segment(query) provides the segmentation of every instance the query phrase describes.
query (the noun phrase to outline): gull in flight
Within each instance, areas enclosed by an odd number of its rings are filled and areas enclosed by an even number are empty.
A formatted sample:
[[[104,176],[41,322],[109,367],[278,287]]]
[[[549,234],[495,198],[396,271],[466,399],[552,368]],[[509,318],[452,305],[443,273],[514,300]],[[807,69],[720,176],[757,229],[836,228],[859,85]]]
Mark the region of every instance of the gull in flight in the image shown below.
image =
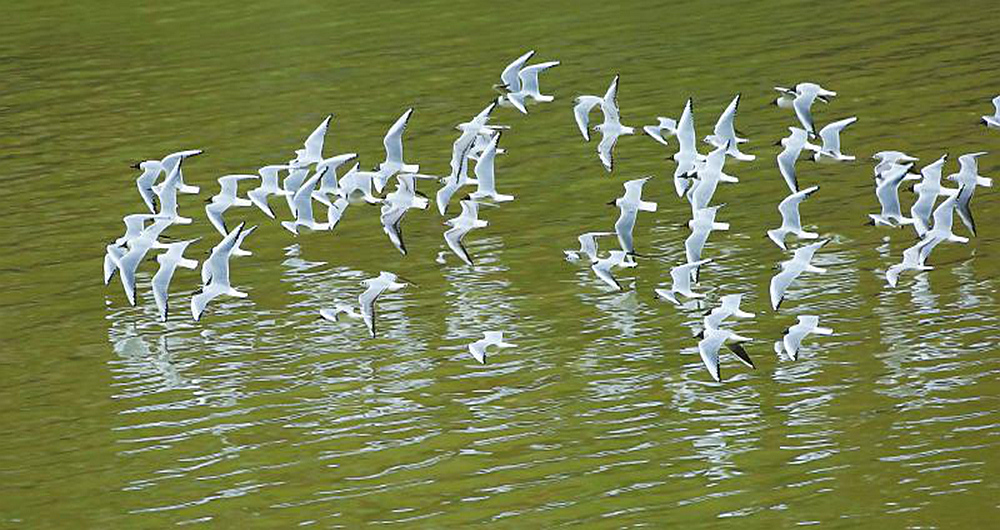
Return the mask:
[[[613,202],[620,210],[620,215],[615,224],[615,230],[619,240],[620,248],[627,253],[634,254],[633,231],[638,211],[655,212],[657,208],[657,203],[641,200],[642,186],[652,177],[645,177],[628,181],[623,184],[625,191],[624,195]]]
[[[209,257],[202,264],[201,274],[203,282],[202,290],[192,297],[191,304],[192,316],[195,321],[199,320],[208,303],[220,296],[225,295],[241,298],[245,298],[249,295],[232,287],[230,281],[230,275],[229,260],[236,245],[238,237],[243,229],[244,223],[240,224],[227,234],[212,250]]]
[[[841,152],[840,141],[840,135],[843,129],[857,121],[857,117],[851,117],[833,122],[823,127],[819,132],[819,136],[822,141],[822,146],[815,150],[813,157],[814,161],[818,162],[825,157],[837,161],[851,161],[855,160],[855,156],[845,155]],[[810,144],[810,147],[815,147]]]
[[[140,235],[146,227],[145,223],[150,220],[160,219],[169,220],[167,217],[158,217],[152,214],[132,214],[124,217],[123,221],[126,227],[125,233],[113,242],[107,245],[103,266],[105,286],[109,284],[119,266],[119,260],[128,250],[127,243]]]
[[[494,101],[487,106],[469,122],[460,123],[455,128],[462,132],[453,144],[452,153],[450,162],[451,174],[456,180],[459,186],[466,184],[468,180],[467,173],[467,159],[474,149],[481,154],[481,142],[483,138],[492,139],[493,134],[506,126],[499,126],[487,125],[491,113],[497,105]]]
[[[232,207],[248,207],[254,205],[251,200],[241,198],[237,197],[238,189],[238,183],[243,180],[254,179],[259,177],[256,175],[226,175],[217,179],[220,184],[221,189],[219,193],[211,198],[209,203],[205,208],[207,216],[212,225],[224,236],[228,233],[223,216],[226,210]]]
[[[926,271],[934,268],[927,265],[922,261],[920,254],[921,250],[931,239],[922,239],[903,252],[903,262],[890,266],[886,271],[886,279],[891,287],[895,287],[898,283],[898,279],[901,273],[907,270]]]
[[[343,165],[357,157],[357,153],[347,153],[325,159],[317,163],[315,171],[323,174],[317,188],[312,194],[313,198],[327,206],[333,206],[328,195],[336,195],[339,190],[338,179],[336,171]]]
[[[436,194],[436,203],[441,216],[445,216],[449,202],[456,191],[468,181],[466,177],[467,167],[469,158],[467,156],[472,147],[471,143],[465,146],[465,151],[459,155],[458,162],[458,166],[452,166],[452,173],[442,180],[443,185]],[[453,158],[453,161],[457,159]]]
[[[462,261],[471,266],[475,265],[474,264],[463,244],[463,239],[468,232],[476,228],[483,228],[488,226],[488,221],[478,219],[478,205],[483,204],[490,206],[495,206],[488,203],[480,203],[469,198],[467,198],[461,201],[462,211],[459,216],[446,221],[447,225],[452,226],[444,234],[444,238],[448,246]]]
[[[318,181],[328,169],[321,172],[315,173],[312,177],[305,181],[295,194],[293,199],[294,203],[294,210],[296,217],[294,221],[282,221],[281,225],[294,234],[298,235],[298,227],[303,226],[315,231],[326,230],[330,229],[329,223],[317,223],[314,218],[312,204],[312,194]]]
[[[497,146],[501,133],[497,132],[492,138],[486,149],[482,153],[475,167],[475,173],[478,185],[477,191],[473,192],[469,197],[475,200],[489,198],[496,202],[504,202],[513,200],[514,196],[500,194],[496,191],[495,182],[495,158],[498,151]]]
[[[1000,129],[1000,94],[992,99],[992,103],[995,107],[995,111],[993,115],[986,115],[982,116],[982,123],[988,128]]]
[[[801,239],[815,239],[819,237],[819,234],[803,230],[800,217],[799,208],[802,201],[819,189],[819,186],[813,186],[791,194],[787,197],[779,204],[778,209],[782,218],[782,223],[780,227],[776,229],[768,230],[767,235],[777,246],[783,250],[787,250],[784,240],[788,234],[792,234]]]
[[[738,144],[747,142],[747,139],[738,137],[735,130],[734,122],[741,95],[737,94],[721,115],[714,128],[713,134],[705,137],[704,141],[717,148],[728,146],[726,154],[738,160],[745,161],[750,161],[755,160],[755,156],[746,154],[739,151]],[[658,138],[648,131],[646,132],[655,138]],[[661,129],[663,124],[661,120]],[[662,143],[667,144],[663,140]]]
[[[977,186],[992,187],[992,179],[978,175],[978,157],[987,154],[986,152],[976,152],[963,155],[959,157],[960,169],[958,173],[952,174],[946,178],[960,184],[960,190],[957,199],[957,211],[960,218],[972,234],[976,237],[976,229],[971,210],[971,200]]]
[[[366,289],[358,298],[358,309],[343,303],[337,303],[333,309],[320,309],[320,317],[330,321],[338,321],[341,315],[356,319],[363,320],[372,338],[376,338],[375,311],[374,302],[386,291],[396,291],[406,287],[408,283],[398,282],[398,275],[383,271],[376,277],[367,279],[360,282]]]
[[[663,117],[657,117],[658,123],[655,125],[647,125],[642,127],[642,130],[649,136],[659,143],[665,146],[669,146],[669,143],[662,133],[666,131],[669,137],[675,135],[677,131],[677,124],[674,119]]]
[[[634,134],[634,128],[622,125],[620,121],[620,114],[617,99],[617,91],[619,76],[616,75],[600,103],[604,116],[604,122],[593,128],[602,134],[602,139],[597,148],[600,160],[608,172],[612,172],[613,164],[613,158],[612,151],[620,135],[629,135]]]
[[[881,212],[877,214],[869,214],[871,224],[895,227],[914,223],[913,219],[904,217],[901,210],[898,193],[898,187],[903,180],[910,180],[920,178],[919,176],[909,174],[908,170],[914,165],[910,163],[905,165],[895,165],[884,174],[881,182],[876,189],[876,194],[881,206]]]
[[[958,193],[958,189],[945,188],[941,186],[942,169],[948,155],[944,154],[936,161],[921,168],[922,181],[913,186],[913,191],[918,194],[918,198],[911,207],[910,211],[918,237],[922,237],[930,228],[930,221],[935,202],[939,196],[950,196]]]
[[[426,209],[429,205],[429,200],[416,191],[415,178],[435,178],[422,175],[410,174],[396,174],[397,186],[395,191],[388,194],[382,204],[380,219],[384,231],[392,243],[405,256],[407,251],[403,241],[401,223],[404,215],[410,209]]]
[[[322,153],[326,136],[332,115],[327,115],[320,124],[307,138],[302,149],[296,150],[296,158],[289,165],[298,167],[302,167],[318,163],[323,160]],[[293,192],[297,190],[288,190]]]
[[[874,175],[877,181],[882,180],[882,175],[895,165],[900,165],[919,161],[919,159],[908,155],[901,151],[882,151],[874,154],[871,159],[879,161],[874,168]]]
[[[669,301],[676,305],[682,305],[677,296],[678,294],[690,299],[699,298],[704,298],[705,294],[693,292],[691,286],[693,271],[702,265],[712,262],[712,259],[705,259],[694,262],[686,263],[672,268],[670,272],[672,283],[671,289],[655,289],[654,292],[659,298]]]
[[[629,268],[635,267],[637,264],[629,253],[621,250],[613,250],[604,258],[596,259],[591,265],[592,270],[603,282],[617,291],[623,290],[621,286],[617,280],[611,274],[612,269],[616,267]]]
[[[595,106],[602,104],[603,98],[598,96],[588,95],[584,95],[576,98],[573,110],[575,120],[582,135],[587,142],[590,142],[589,123],[589,114]]]
[[[802,341],[808,334],[827,335],[833,335],[833,330],[829,328],[819,326],[819,317],[814,315],[799,315],[797,324],[791,326],[784,331],[782,340],[775,342],[774,349],[776,353],[780,355],[783,353],[792,360],[797,360]]]
[[[173,224],[191,224],[193,219],[180,216],[177,209],[177,194],[179,190],[180,182],[180,166],[178,165],[169,175],[163,183],[156,189],[160,210],[157,216],[169,218]]]
[[[578,240],[581,248],[577,251],[571,250],[564,250],[567,261],[579,261],[585,259],[592,263],[597,260],[598,250],[597,237],[613,236],[618,235],[614,232],[587,232],[578,236]]]
[[[559,65],[560,61],[550,61],[522,67],[517,75],[520,86],[519,90],[508,92],[505,96],[501,96],[497,102],[502,102],[505,97],[507,101],[521,112],[525,114],[527,113],[525,106],[526,99],[529,98],[537,102],[548,102],[553,101],[554,97],[550,95],[544,95],[540,93],[538,77],[540,73],[548,69]]]
[[[159,311],[161,321],[166,321],[168,309],[168,289],[173,275],[177,267],[181,267],[193,270],[197,268],[198,261],[184,258],[183,254],[187,247],[201,238],[167,244],[165,253],[158,254],[156,258],[160,267],[153,277],[151,283],[155,302]]]
[[[836,92],[827,90],[816,83],[798,83],[794,90],[781,87],[774,88],[782,94],[775,103],[780,107],[787,107],[789,100],[804,130],[808,133],[809,138],[815,136],[815,130],[811,110],[811,106],[816,99],[826,103],[829,97],[836,96]]]
[[[939,244],[946,241],[956,243],[968,243],[969,239],[965,237],[953,234],[953,213],[956,209],[961,192],[959,194],[948,197],[936,208],[933,215],[934,225],[924,236],[919,252],[918,263],[924,264],[932,251]]]
[[[161,160],[148,160],[131,166],[144,172],[136,180],[139,192],[150,211],[155,212],[153,201],[155,190],[154,184],[161,172],[168,176],[176,169],[178,173],[178,192],[188,194],[196,194],[200,192],[200,187],[183,184],[183,175],[180,171],[180,167],[184,159],[202,154],[203,150],[186,150],[169,154]]]
[[[722,173],[728,149],[728,144],[714,149],[697,168],[696,173],[697,177],[692,187],[688,190],[687,197],[692,209],[692,214],[699,209],[708,207],[720,181],[733,182],[738,182],[737,178]]]
[[[494,85],[494,88],[498,89],[505,93],[517,93],[521,91],[521,81],[519,74],[521,70],[536,52],[533,50],[529,50],[506,66],[500,76],[502,83],[498,85]],[[508,103],[515,106],[521,104],[521,100],[508,100],[502,95],[497,100],[498,104]],[[525,114],[528,112],[522,106],[518,110]]]
[[[291,195],[291,193],[281,188],[278,181],[278,173],[283,170],[288,170],[292,166],[284,165],[267,165],[258,170],[261,180],[261,184],[256,188],[249,191],[247,195],[250,201],[260,209],[264,214],[273,219],[275,216],[268,203],[268,197],[271,195],[280,195],[284,196]]]
[[[248,228],[244,228],[240,233],[240,234],[237,238],[236,243],[232,251],[232,256],[240,257],[251,256],[253,252],[241,248],[244,240],[259,227],[255,225]]]
[[[309,175],[309,166],[294,166],[294,160],[289,163],[291,167],[288,171],[288,173],[283,182],[282,187],[285,193],[283,193],[292,216],[296,215],[294,198],[296,194]]]
[[[415,173],[419,171],[419,165],[404,163],[402,137],[410,117],[414,111],[410,107],[395,121],[388,131],[383,140],[386,156],[385,161],[378,165],[378,173],[381,178],[375,179],[376,191],[380,192],[390,177],[399,172],[410,173]]]
[[[720,362],[719,351],[723,344],[738,357],[741,362],[752,369],[756,367],[741,343],[751,341],[748,337],[741,336],[729,330],[714,328],[709,328],[696,335],[701,339],[698,344],[699,354],[707,370],[715,381],[721,382]]]
[[[702,252],[708,237],[713,230],[729,230],[729,223],[716,222],[715,219],[718,209],[725,205],[718,205],[718,206],[703,208],[696,210],[693,217],[688,223],[691,233],[685,241],[685,250],[687,262],[690,263],[696,262],[701,260]],[[692,280],[698,282],[698,267],[692,268]]]
[[[689,97],[676,128],[676,135],[679,146],[678,151],[672,156],[677,165],[674,174],[674,184],[678,197],[682,197],[691,183],[690,179],[684,178],[695,174],[699,162],[704,161],[704,156],[699,154],[697,150],[696,137],[692,107],[692,101]]]
[[[124,253],[116,254],[120,279],[130,305],[135,306],[135,280],[136,271],[150,249],[166,249],[167,245],[159,242],[158,238],[164,230],[173,224],[173,220],[157,217],[151,225],[145,228],[137,235],[126,242],[127,249]]]
[[[492,346],[499,348],[506,348],[515,347],[515,344],[507,343],[503,341],[503,331],[488,331],[484,333],[484,338],[478,340],[469,344],[468,347],[469,351],[475,360],[482,364],[486,364],[487,347]]]
[[[806,131],[800,128],[794,127],[789,127],[791,134],[787,137],[781,140],[780,143],[784,148],[777,156],[777,161],[780,173],[789,187],[790,191],[794,193],[798,191],[798,185],[795,170],[795,165],[803,149],[807,147],[816,148],[808,142],[808,136]]]
[[[359,164],[356,163],[339,179],[337,192],[340,197],[348,201],[355,201],[359,197],[364,201],[370,204],[376,204],[382,201],[372,194],[373,182],[378,173],[366,171],[359,171]]]
[[[810,261],[817,250],[818,250],[830,240],[825,239],[796,249],[792,259],[780,263],[781,271],[771,279],[769,291],[772,309],[777,311],[790,284],[800,275],[804,272],[826,273],[826,269],[811,265]]]
[[[755,317],[754,313],[743,311],[739,308],[743,295],[739,294],[726,295],[721,297],[721,305],[707,312],[703,320],[705,329],[717,329],[722,325],[723,321],[731,317],[746,319]]]

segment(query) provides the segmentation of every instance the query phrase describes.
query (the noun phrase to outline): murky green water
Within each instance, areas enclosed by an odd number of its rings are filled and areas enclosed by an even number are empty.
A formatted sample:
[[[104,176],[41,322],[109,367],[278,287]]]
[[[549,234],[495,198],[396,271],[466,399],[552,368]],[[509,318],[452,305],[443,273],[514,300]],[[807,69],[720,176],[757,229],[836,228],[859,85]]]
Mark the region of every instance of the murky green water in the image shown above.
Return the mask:
[[[865,227],[865,213],[876,211],[869,158],[874,151],[899,148],[930,162],[941,154],[987,150],[980,173],[1000,178],[1000,135],[975,124],[1000,88],[998,4],[926,2],[908,6],[690,3],[680,6],[482,4],[457,8],[450,2],[318,6],[316,1],[132,7],[126,3],[8,4],[0,40],[0,179],[2,183],[0,335],[0,522],[1,526],[135,528],[189,523],[255,527],[398,525],[450,528],[493,522],[503,527],[718,526],[726,517],[757,528],[822,523],[828,526],[986,526],[1000,516],[1000,442],[997,189],[980,190],[974,202],[982,233],[968,245],[942,245],[932,256],[935,269],[887,290],[880,274],[911,242],[911,232]],[[284,161],[326,113],[335,114],[327,152],[357,151],[367,165],[381,160],[381,134],[404,108],[416,107],[406,138],[408,156],[430,173],[446,173],[455,124],[480,110],[505,62],[529,48],[564,65],[546,74],[542,86],[558,99],[523,116],[502,108],[496,121],[512,125],[497,165],[498,187],[518,200],[484,213],[491,226],[468,237],[476,269],[434,263],[443,230],[436,212],[411,213],[404,224],[411,254],[403,259],[382,234],[375,210],[352,209],[336,231],[293,237],[254,209],[230,214],[264,226],[247,241],[255,256],[233,261],[233,279],[251,298],[219,300],[197,324],[177,310],[167,324],[159,324],[147,285],[153,264],[142,269],[139,306],[129,308],[117,283],[106,289],[99,278],[104,244],[121,233],[120,217],[142,209],[129,163],[194,146],[208,151],[185,167],[185,177],[209,193],[181,197],[181,210],[197,222],[168,231],[177,238],[211,234],[200,201],[215,190],[215,177]],[[673,195],[665,151],[646,137],[626,137],[618,144],[615,176],[608,176],[576,131],[569,108],[575,94],[602,92],[615,72],[622,74],[619,98],[625,124],[650,124],[657,115],[676,116],[692,95],[701,136],[736,91],[744,93],[738,123],[758,161],[726,165],[742,182],[721,187],[715,199],[733,230],[713,233],[705,254],[718,260],[703,271],[702,286],[747,294],[756,319],[738,326],[759,366],[750,372],[730,358],[723,366],[726,384],[710,383],[690,337],[700,311],[679,311],[651,299],[674,261],[653,259],[619,275],[629,290],[609,294],[589,271],[561,260],[579,232],[611,227],[622,180],[654,173],[645,196],[660,203],[659,213],[641,216],[635,237],[640,252],[669,255],[682,250],[688,207]],[[779,223],[776,204],[786,193],[773,158],[792,113],[771,106],[772,86],[815,80],[841,95],[815,112],[818,123],[856,114],[861,120],[844,134],[844,148],[860,162],[833,166],[800,162],[800,182],[823,188],[801,207],[805,221],[834,240],[817,258],[830,273],[803,277],[777,316],[767,309],[767,282],[782,255],[762,234]],[[360,324],[333,325],[315,319],[317,308],[357,294],[359,280],[385,268],[420,284],[380,300],[383,338],[368,341]],[[795,363],[776,358],[770,344],[799,313],[819,313],[837,335],[810,341]],[[479,367],[463,349],[477,332],[501,327],[517,345]],[[196,287],[196,274],[180,270],[171,287],[177,309]]]

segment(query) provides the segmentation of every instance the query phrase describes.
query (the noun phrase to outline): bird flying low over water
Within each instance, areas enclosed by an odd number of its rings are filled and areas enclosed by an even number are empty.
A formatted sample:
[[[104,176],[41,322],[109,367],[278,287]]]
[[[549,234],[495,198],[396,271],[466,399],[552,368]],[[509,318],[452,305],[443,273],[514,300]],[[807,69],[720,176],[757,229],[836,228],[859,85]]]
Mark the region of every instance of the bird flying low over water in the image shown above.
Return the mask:
[[[238,183],[243,180],[254,179],[260,178],[256,175],[226,175],[217,179],[221,188],[219,193],[211,198],[209,203],[206,207],[206,213],[209,220],[219,233],[224,236],[228,233],[223,216],[226,210],[232,207],[245,207],[254,206],[251,200],[238,197]]]
[[[819,317],[814,315],[800,315],[796,324],[787,328],[783,334],[782,340],[775,342],[774,349],[780,356],[783,352],[790,360],[797,360],[802,341],[808,334],[827,335],[833,335],[833,330],[829,328],[819,326]]]
[[[523,114],[528,114],[525,106],[527,98],[540,103],[551,101],[555,98],[540,93],[538,75],[545,70],[559,65],[560,61],[550,61],[527,66],[527,62],[534,56],[534,50],[530,50],[513,61],[501,72],[501,84],[494,87],[505,93],[498,98],[497,103],[501,105],[509,105],[514,107]]]
[[[784,148],[777,156],[777,163],[780,172],[791,192],[794,193],[798,191],[798,184],[795,169],[796,163],[803,149],[809,146],[816,147],[808,142],[808,137],[805,130],[797,127],[789,127],[790,135],[779,142]]]
[[[954,181],[960,185],[956,206],[959,217],[972,234],[976,236],[976,226],[971,210],[971,200],[977,186],[992,187],[992,179],[978,175],[978,158],[987,152],[973,152],[959,156],[960,172],[947,176],[948,180]]]
[[[657,203],[649,201],[642,201],[641,196],[643,186],[651,177],[639,178],[624,182],[625,194],[613,202],[620,210],[620,214],[615,226],[615,230],[618,236],[620,248],[627,253],[634,253],[633,232],[638,211],[655,212],[657,208]]]
[[[869,214],[871,224],[898,227],[914,223],[914,219],[903,217],[898,194],[899,185],[904,180],[912,180],[920,177],[907,173],[913,164],[893,166],[883,175],[883,179],[876,189],[876,194],[881,207],[880,214]]]
[[[194,320],[199,321],[207,305],[214,299],[224,295],[240,298],[246,298],[248,294],[233,288],[231,284],[229,260],[237,243],[238,238],[245,224],[241,223],[227,234],[212,250],[209,258],[202,262],[202,274],[203,286],[201,290],[192,297],[191,304],[192,315]]]
[[[695,262],[687,263],[673,267],[670,272],[672,283],[671,289],[655,289],[654,292],[660,299],[666,300],[676,305],[682,304],[676,295],[681,295],[687,298],[705,298],[704,294],[692,291],[691,284],[694,270],[702,265],[712,262],[712,259],[704,259]]]
[[[812,186],[801,191],[792,193],[779,203],[778,210],[782,217],[782,222],[780,227],[776,229],[768,230],[767,235],[780,249],[787,250],[784,241],[787,234],[792,234],[801,239],[815,239],[819,237],[819,234],[803,230],[800,217],[799,208],[801,202],[818,190],[820,186]]]
[[[786,108],[789,106],[794,109],[797,118],[809,137],[815,136],[815,130],[811,110],[812,104],[816,99],[826,103],[829,97],[837,96],[836,92],[828,90],[815,83],[806,82],[797,84],[794,90],[781,87],[774,87],[781,94],[775,103],[780,107]]]
[[[733,317],[742,319],[746,319],[755,317],[754,313],[743,311],[739,308],[743,295],[739,294],[731,294],[720,297],[720,306],[712,309],[705,314],[703,321],[705,329],[718,329],[726,319]]]
[[[911,207],[910,212],[914,227],[918,237],[922,237],[930,228],[930,222],[935,202],[939,196],[949,196],[957,194],[959,190],[941,187],[942,170],[948,155],[944,154],[934,162],[925,166],[921,170],[922,180],[913,187],[913,191],[918,194],[918,198]]]
[[[487,348],[491,346],[498,348],[508,348],[515,347],[515,344],[508,343],[503,341],[503,331],[488,331],[484,333],[484,338],[478,340],[469,344],[467,348],[475,360],[482,364],[486,363]]]
[[[156,258],[159,264],[159,269],[152,278],[151,285],[155,302],[159,311],[161,321],[166,321],[168,309],[168,288],[177,267],[195,270],[198,265],[198,261],[184,258],[183,254],[187,247],[201,238],[167,244],[166,252],[159,254]]]
[[[358,310],[347,304],[339,303],[332,309],[322,309],[319,316],[330,321],[338,321],[341,315],[356,319],[360,319],[364,321],[371,337],[375,339],[376,335],[375,301],[386,291],[396,291],[406,287],[409,283],[396,281],[400,278],[393,273],[383,271],[376,277],[367,279],[360,282],[366,289],[358,298]]]
[[[706,368],[714,380],[718,382],[722,382],[720,367],[719,349],[724,345],[742,362],[752,369],[756,367],[741,343],[751,341],[748,337],[741,336],[730,330],[714,328],[706,328],[696,337],[701,339],[698,344],[699,354]]]
[[[714,128],[713,134],[705,137],[704,141],[717,148],[723,147],[727,147],[726,154],[738,160],[745,161],[750,161],[755,160],[755,156],[742,153],[738,147],[739,144],[747,142],[748,140],[737,136],[734,123],[737,110],[741,95],[737,94],[720,116]]]
[[[994,106],[995,110],[993,115],[986,115],[982,116],[982,122],[987,128],[1000,129],[1000,94],[992,99],[992,103]]]
[[[857,117],[851,117],[833,122],[823,127],[819,132],[819,136],[822,141],[822,146],[818,148],[814,147],[814,151],[813,159],[818,162],[825,159],[830,159],[834,161],[851,161],[855,160],[855,156],[845,155],[841,152],[840,133],[847,127],[857,121]]]
[[[592,263],[598,259],[598,248],[597,237],[616,236],[616,232],[588,232],[578,236],[578,240],[580,244],[580,250],[564,250],[567,261],[577,261],[585,259]]]
[[[461,201],[462,210],[461,214],[457,217],[448,220],[444,223],[452,227],[444,233],[444,238],[448,246],[462,261],[471,266],[475,265],[463,244],[463,240],[467,233],[476,228],[483,228],[488,226],[488,221],[478,219],[478,209],[481,204],[491,206],[495,206],[488,203],[481,203],[467,197],[466,199]]]
[[[595,260],[591,265],[592,270],[603,282],[616,291],[622,290],[620,283],[615,279],[611,273],[612,269],[616,267],[629,268],[635,267],[637,264],[629,253],[621,250],[612,250],[607,257]]]
[[[871,158],[879,162],[874,167],[874,175],[877,181],[881,180],[883,174],[895,165],[902,165],[908,163],[920,161],[919,159],[908,155],[901,151],[882,151],[875,153]]]
[[[829,240],[825,239],[796,249],[792,259],[780,263],[781,271],[771,278],[769,291],[772,309],[777,311],[790,284],[804,272],[826,273],[826,269],[811,265],[810,261],[817,250],[826,244]]]

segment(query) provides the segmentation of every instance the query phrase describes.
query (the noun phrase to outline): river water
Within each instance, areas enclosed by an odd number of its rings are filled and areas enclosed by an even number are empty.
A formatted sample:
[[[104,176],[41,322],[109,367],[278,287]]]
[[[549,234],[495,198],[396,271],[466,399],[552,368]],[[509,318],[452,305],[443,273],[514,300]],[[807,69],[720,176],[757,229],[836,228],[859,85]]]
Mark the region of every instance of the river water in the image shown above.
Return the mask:
[[[998,201],[997,189],[980,189],[973,204],[981,232],[967,245],[943,244],[933,253],[930,273],[904,275],[895,290],[881,276],[912,241],[912,231],[868,227],[866,213],[876,212],[870,155],[885,149],[901,149],[927,162],[950,152],[945,174],[957,171],[957,155],[984,149],[980,173],[1000,178],[1000,133],[976,125],[1000,89],[996,2],[812,5],[787,2],[648,4],[395,3],[229,2],[144,6],[123,2],[27,2],[7,6],[0,46],[1,247],[0,527],[144,528],[183,524],[272,528],[386,525],[450,528],[492,523],[500,527],[716,527],[727,521],[763,528],[801,526],[986,527],[1000,516],[1000,362]],[[231,210],[227,218],[262,225],[246,243],[254,256],[233,260],[233,280],[250,298],[217,300],[196,324],[185,311],[198,275],[182,269],[173,279],[171,319],[160,324],[148,285],[156,264],[140,269],[138,306],[129,307],[117,282],[106,288],[99,279],[104,245],[122,233],[121,216],[143,210],[129,164],[189,147],[207,150],[185,166],[186,181],[203,187],[199,197],[181,195],[181,212],[196,222],[167,231],[175,239],[206,235],[189,253],[200,260],[216,238],[201,209],[219,176],[286,161],[325,114],[334,113],[326,153],[358,152],[365,167],[381,160],[381,135],[405,108],[416,108],[405,137],[407,157],[431,174],[446,174],[455,124],[470,118],[488,101],[503,65],[529,48],[563,64],[543,75],[542,88],[557,99],[522,114],[499,108],[494,121],[509,125],[497,163],[498,188],[518,199],[481,215],[491,224],[467,237],[476,268],[433,261],[445,247],[437,211],[412,212],[404,223],[410,255],[403,257],[387,242],[373,207],[352,206],[336,231],[293,236],[255,210]],[[721,185],[715,199],[732,230],[710,236],[700,288],[742,294],[757,318],[736,324],[758,366],[753,371],[724,355],[722,385],[709,379],[691,336],[706,306],[679,309],[652,299],[682,252],[689,209],[672,190],[670,153],[643,135],[620,139],[614,174],[606,174],[572,122],[572,98],[602,92],[617,72],[623,122],[636,126],[679,113],[690,95],[702,137],[734,94],[744,94],[736,124],[758,160],[726,164],[739,183]],[[773,86],[809,80],[839,92],[831,104],[814,106],[817,124],[857,115],[842,141],[857,162],[828,166],[799,161],[799,182],[822,189],[802,205],[803,222],[833,240],[816,257],[830,272],[802,276],[777,314],[767,303],[767,282],[784,254],[762,236],[780,222],[776,206],[787,192],[773,159],[794,115],[773,105]],[[626,290],[610,293],[588,270],[561,259],[582,231],[611,229],[623,180],[654,174],[643,195],[661,208],[640,216],[635,234],[640,266],[617,273]],[[329,323],[316,319],[318,308],[358,296],[360,279],[393,271],[417,284],[379,299],[380,338],[370,340],[358,322]],[[816,313],[836,334],[808,339],[797,362],[777,358],[770,345],[799,314]],[[487,329],[503,329],[514,344],[478,366],[464,347]]]

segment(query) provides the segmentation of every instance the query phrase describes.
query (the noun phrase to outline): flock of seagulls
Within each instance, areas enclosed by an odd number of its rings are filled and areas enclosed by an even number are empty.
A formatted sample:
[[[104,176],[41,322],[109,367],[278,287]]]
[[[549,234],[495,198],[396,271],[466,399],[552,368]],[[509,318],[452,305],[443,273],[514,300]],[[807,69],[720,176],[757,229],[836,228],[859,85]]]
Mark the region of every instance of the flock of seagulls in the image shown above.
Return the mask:
[[[361,170],[356,152],[326,156],[323,147],[333,116],[327,115],[288,162],[261,166],[256,173],[219,176],[219,192],[206,201],[205,214],[220,239],[200,266],[201,287],[190,299],[191,318],[199,321],[213,300],[221,296],[248,297],[230,279],[230,259],[252,255],[242,244],[259,227],[240,222],[231,228],[226,219],[232,209],[255,208],[295,236],[303,230],[333,231],[353,204],[379,205],[379,221],[389,242],[403,255],[407,254],[402,223],[409,210],[428,210],[432,201],[443,218],[457,195],[461,212],[445,221],[444,241],[448,250],[437,253],[438,264],[456,259],[471,267],[476,263],[463,242],[470,232],[490,226],[480,215],[480,207],[498,208],[516,197],[497,191],[496,158],[505,151],[498,144],[508,126],[489,123],[498,105],[527,114],[529,105],[553,102],[554,96],[541,93],[540,75],[561,63],[549,61],[528,65],[535,52],[530,50],[505,67],[495,88],[502,94],[469,120],[455,125],[459,135],[453,143],[448,176],[427,175],[404,158],[403,137],[414,109],[408,109],[388,128],[383,141],[385,159],[370,170]],[[674,192],[690,207],[689,234],[684,243],[684,261],[670,269],[670,286],[653,289],[653,296],[686,311],[715,290],[698,290],[701,269],[711,268],[715,258],[702,256],[712,232],[729,230],[730,224],[719,220],[724,204],[712,204],[718,185],[738,183],[740,178],[726,173],[726,161],[753,162],[757,157],[740,150],[749,140],[740,136],[735,121],[741,97],[738,93],[721,113],[710,135],[697,142],[692,98],[687,100],[679,118],[657,117],[656,124],[640,127],[644,134],[672,152]],[[959,156],[959,172],[946,176],[957,188],[941,183],[948,154],[912,173],[917,159],[898,151],[884,151],[874,154],[874,191],[881,210],[868,216],[875,228],[914,229],[917,242],[903,252],[902,261],[885,269],[887,284],[896,286],[903,272],[931,270],[927,262],[933,249],[942,242],[968,243],[970,239],[952,232],[955,211],[972,237],[977,234],[970,204],[977,187],[992,187],[992,180],[978,174],[979,152]],[[804,150],[810,152],[814,162],[855,162],[856,157],[842,152],[841,135],[858,117],[840,118],[817,129],[811,108],[816,101],[829,104],[838,93],[808,81],[791,88],[778,87],[777,107],[793,110],[798,124],[790,127],[775,164],[790,193],[778,203],[781,225],[766,231],[766,237],[788,255],[769,282],[770,308],[776,313],[801,274],[827,271],[811,262],[817,253],[832,240],[804,227],[799,210],[800,204],[821,190],[816,184],[800,189],[796,165]],[[124,216],[125,233],[105,246],[104,279],[106,285],[118,274],[129,304],[136,305],[136,273],[151,250],[161,251],[151,287],[161,320],[168,319],[168,288],[178,268],[196,270],[200,263],[183,255],[199,238],[174,242],[162,236],[169,227],[194,222],[179,213],[178,195],[197,195],[201,189],[184,183],[183,164],[204,153],[200,150],[185,150],[132,166],[141,171],[135,182],[146,211]],[[658,203],[642,199],[643,189],[654,177],[648,176],[624,181],[624,194],[608,203],[619,210],[613,229],[588,231],[578,235],[579,249],[564,250],[566,261],[588,264],[597,279],[613,291],[624,289],[614,275],[615,269],[636,267],[648,256],[637,253],[633,233],[639,215],[658,212]],[[711,378],[722,382],[720,351],[724,345],[748,368],[755,366],[744,345],[752,340],[727,327],[727,323],[757,317],[739,308],[745,294],[730,293],[719,296],[719,305],[704,313],[696,347]],[[617,97],[621,76],[615,75],[604,95],[579,95],[573,102],[573,117],[585,142],[591,141],[591,130],[600,134],[597,157],[605,171],[614,172],[614,150],[621,136],[634,135],[637,127],[623,125]],[[317,313],[327,321],[362,320],[370,337],[377,337],[376,302],[383,293],[414,285],[395,273],[385,272],[362,281],[356,304],[339,301]],[[774,345],[774,352],[795,361],[807,335],[831,335],[834,330],[820,325],[819,315],[799,315]],[[488,348],[511,348],[500,330],[488,330],[467,348],[474,360],[485,364]],[[911,190],[917,197],[906,214],[898,192],[904,181],[916,181]],[[1000,98],[994,98],[995,114],[981,117],[986,128],[1000,128]],[[290,215],[279,221],[270,199],[282,196]],[[418,190],[419,183],[436,180],[441,184],[433,198]],[[617,248],[603,251],[598,241],[617,239]],[[591,128],[590,117],[599,108],[604,120]],[[240,187],[254,182],[258,184],[241,195]],[[790,248],[789,235],[800,241]]]

